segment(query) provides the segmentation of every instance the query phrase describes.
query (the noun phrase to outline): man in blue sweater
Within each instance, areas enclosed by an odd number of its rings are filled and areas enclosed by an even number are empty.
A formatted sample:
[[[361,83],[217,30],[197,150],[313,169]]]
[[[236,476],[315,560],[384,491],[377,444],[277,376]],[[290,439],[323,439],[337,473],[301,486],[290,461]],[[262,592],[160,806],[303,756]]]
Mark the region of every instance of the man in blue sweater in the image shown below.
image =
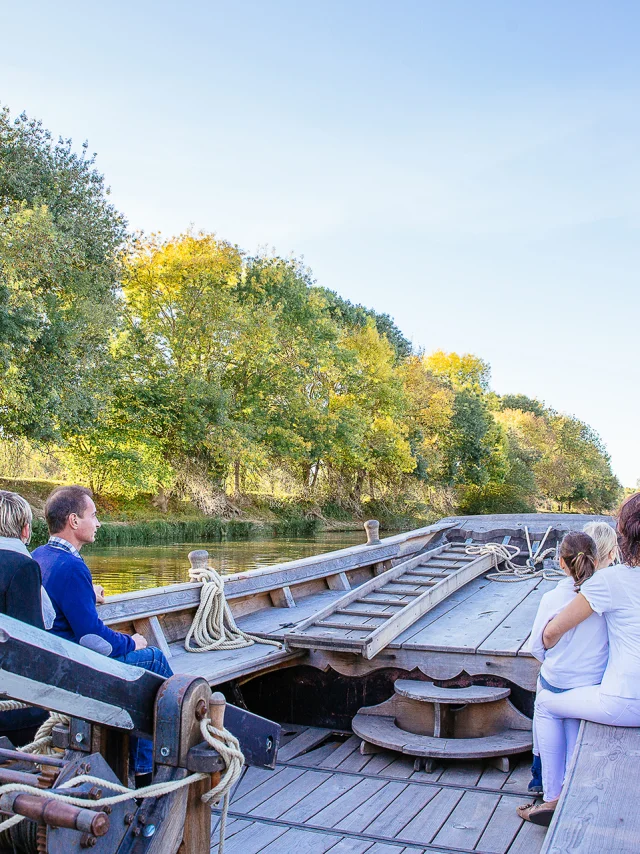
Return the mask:
[[[172,675],[172,671],[163,653],[154,647],[148,647],[145,638],[139,634],[129,635],[111,630],[100,619],[97,613],[96,600],[102,601],[102,588],[94,586],[90,571],[80,554],[82,546],[93,542],[100,525],[90,491],[79,486],[66,486],[55,490],[49,497],[45,505],[45,515],[50,535],[49,542],[33,551],[33,557],[41,567],[43,584],[56,611],[52,633],[125,663],[141,667],[167,677]],[[153,771],[152,744],[147,740],[131,738],[132,762],[138,785],[146,783]]]

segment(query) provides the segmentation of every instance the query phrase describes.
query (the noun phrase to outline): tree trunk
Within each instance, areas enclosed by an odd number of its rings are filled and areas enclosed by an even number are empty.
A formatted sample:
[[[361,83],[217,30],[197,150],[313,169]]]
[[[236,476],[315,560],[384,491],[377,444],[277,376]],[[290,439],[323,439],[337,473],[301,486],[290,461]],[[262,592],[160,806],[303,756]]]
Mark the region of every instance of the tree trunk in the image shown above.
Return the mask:
[[[240,461],[236,460],[234,464],[234,494],[239,496],[240,492],[240,476],[241,470]]]
[[[310,486],[310,490],[313,492],[316,484],[318,475],[320,468],[320,460],[318,460],[314,467],[312,479]]]

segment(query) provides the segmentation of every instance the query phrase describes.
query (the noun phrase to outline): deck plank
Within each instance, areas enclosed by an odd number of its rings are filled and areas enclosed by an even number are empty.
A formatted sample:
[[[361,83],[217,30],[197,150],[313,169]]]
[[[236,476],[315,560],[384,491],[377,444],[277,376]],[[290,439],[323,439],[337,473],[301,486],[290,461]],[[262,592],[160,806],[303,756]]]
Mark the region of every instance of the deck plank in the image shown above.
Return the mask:
[[[390,648],[410,645],[413,638],[423,630],[470,597],[474,595],[490,583],[486,578],[477,578],[453,593],[429,612],[423,616],[388,645]]]
[[[384,775],[400,779],[407,779],[411,777],[414,772],[414,758],[397,754],[396,755],[396,759],[385,768]]]
[[[277,773],[273,773],[272,777],[247,793],[238,800],[234,800],[231,806],[233,812],[243,813],[247,814],[257,806],[283,789],[306,772],[302,769],[285,767]]]
[[[322,809],[313,817],[311,824],[322,827],[333,828],[348,815],[360,807],[388,783],[387,781],[371,778],[361,778],[349,790]]]
[[[268,769],[253,767],[248,767],[243,777],[232,793],[232,801],[238,800],[244,795],[259,785],[272,778],[279,773],[281,769]]]
[[[314,791],[331,777],[331,772],[307,771],[272,796],[255,807],[250,811],[250,815],[264,818],[278,819],[285,812]]]
[[[407,852],[407,849],[403,846],[394,845],[380,842],[376,842],[368,849],[367,854],[403,854],[403,852]],[[411,854],[420,854],[422,853],[411,848]]]
[[[343,837],[335,846],[328,850],[328,854],[364,854],[370,850],[373,843],[371,840],[360,840],[349,837]]]
[[[336,741],[331,741],[301,756],[295,757],[295,764],[302,765],[312,768],[319,768],[322,762],[330,757],[339,745]]]
[[[305,796],[301,801],[280,816],[280,820],[298,823],[304,823],[310,820],[321,810],[355,786],[359,778],[344,774],[334,774],[309,795]]]
[[[365,825],[364,832],[373,835],[394,838],[398,836],[403,829],[437,794],[439,789],[434,787],[407,785],[400,793],[369,825]]]
[[[325,760],[321,763],[321,767],[329,769],[335,768],[354,752],[358,750],[360,745],[361,741],[357,736],[352,735],[341,745]]]
[[[513,796],[502,796],[477,845],[478,849],[489,854],[505,854],[524,822],[517,816],[516,809],[522,802],[520,798]]]
[[[398,840],[416,843],[429,844],[462,798],[464,791],[452,788],[441,788],[437,793],[427,804],[405,827],[395,838]]]
[[[610,726],[583,722],[572,763],[566,776],[564,790],[543,848],[545,852],[580,852],[584,854],[594,854],[605,851],[627,854],[639,851],[640,829],[640,813],[637,807],[638,781],[639,777],[638,758],[640,751],[640,730],[635,727]]]
[[[516,655],[520,650],[528,638],[539,606],[540,600],[545,593],[555,588],[556,584],[551,581],[539,580],[538,584],[531,591],[496,628],[477,649],[481,653],[500,655]]]
[[[382,751],[382,752],[375,754],[370,758],[370,762],[366,765],[366,769],[365,773],[374,775],[379,774],[387,775],[387,768],[397,760],[398,754],[385,750]]]
[[[290,828],[282,835],[259,850],[261,854],[295,854],[323,854],[336,845],[341,840],[339,835],[320,833],[309,830],[297,828]],[[270,825],[263,825],[264,828]]]
[[[360,833],[370,824],[391,804],[395,804],[398,797],[406,788],[406,784],[395,782],[389,782],[370,797],[359,808],[355,809],[334,825],[334,829],[350,832]],[[389,836],[390,834],[385,833],[378,835]]]
[[[283,836],[287,831],[286,827],[262,824],[253,821],[227,841],[224,848],[225,854],[256,854],[263,850],[264,846]],[[217,843],[211,850],[215,852],[219,851]]]
[[[538,854],[541,850],[545,840],[547,828],[535,825],[529,822],[524,822],[514,841],[508,849],[508,854]],[[608,850],[613,851],[610,847]]]
[[[452,847],[473,849],[484,831],[498,803],[499,796],[489,793],[467,791],[433,840],[434,844],[444,847]]]
[[[181,643],[169,645],[172,652],[171,665],[174,673],[201,676],[214,685],[268,668],[280,663],[289,662],[303,657],[304,652],[300,650],[289,651],[285,649],[259,644],[235,650],[223,650],[201,653],[190,653],[185,651]]]
[[[509,775],[501,789],[506,793],[512,792],[518,794],[522,794],[527,792],[527,787],[531,779],[531,760],[524,760],[517,765]]]
[[[330,730],[322,728],[309,727],[284,746],[278,750],[277,762],[284,762],[292,760],[306,752],[311,750],[318,746],[332,736]]]
[[[404,646],[414,649],[447,652],[475,653],[486,639],[496,628],[531,591],[538,584],[538,578],[529,581],[512,584],[490,582],[438,619],[412,637]]]
[[[464,787],[471,787],[476,786],[483,772],[483,766],[481,762],[475,761],[449,763],[444,769],[437,782]]]

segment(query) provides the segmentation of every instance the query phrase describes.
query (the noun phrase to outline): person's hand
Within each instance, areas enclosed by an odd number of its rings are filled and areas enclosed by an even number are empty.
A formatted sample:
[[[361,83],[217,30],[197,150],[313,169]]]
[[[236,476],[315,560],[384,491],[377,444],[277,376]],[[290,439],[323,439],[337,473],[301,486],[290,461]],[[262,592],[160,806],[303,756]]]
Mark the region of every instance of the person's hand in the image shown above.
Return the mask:
[[[144,649],[148,646],[147,641],[142,635],[136,633],[132,635],[135,645],[135,650],[139,650]]]
[[[95,595],[96,600],[96,604],[103,604],[105,601],[105,591],[103,585],[94,584],[93,587]]]

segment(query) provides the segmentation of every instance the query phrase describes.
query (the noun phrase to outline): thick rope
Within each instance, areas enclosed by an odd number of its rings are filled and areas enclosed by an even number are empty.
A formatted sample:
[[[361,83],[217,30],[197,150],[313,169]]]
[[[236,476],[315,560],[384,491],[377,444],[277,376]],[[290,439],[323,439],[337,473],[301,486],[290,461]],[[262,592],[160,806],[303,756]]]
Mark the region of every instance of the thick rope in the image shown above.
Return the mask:
[[[38,755],[51,755],[57,753],[53,748],[53,729],[57,724],[68,725],[70,721],[69,716],[56,712],[51,712],[49,716],[41,725],[36,733],[33,741],[20,749],[23,752]]]
[[[223,580],[212,567],[190,569],[189,576],[191,581],[202,583],[199,606],[184,642],[184,649],[189,652],[202,652],[243,648],[257,643],[282,647],[280,642],[259,637],[242,631],[237,625],[225,597]]]
[[[86,783],[113,790],[118,794],[90,801],[92,809],[109,806],[129,800],[164,796],[183,787],[205,779],[210,779],[210,773],[194,773],[182,780],[157,783],[133,790],[119,784],[91,775],[81,775],[63,784],[56,790],[45,790],[25,784],[7,784],[0,786],[0,796],[8,792],[23,792],[49,798],[80,807],[87,808],[87,799],[60,794],[60,790],[74,787],[82,783]],[[202,801],[213,806],[223,798],[223,806],[221,818],[219,852],[223,854],[224,848],[224,838],[230,791],[240,776],[244,762],[244,756],[237,740],[228,730],[214,728],[209,718],[204,718],[200,725],[202,736],[208,744],[220,754],[226,766],[217,785],[202,795]],[[0,833],[23,820],[23,816],[15,815],[0,824]]]
[[[31,708],[29,704],[14,700],[8,700],[4,701],[0,701],[0,712],[14,711],[17,710]]]
[[[515,564],[514,559],[522,552],[517,546],[494,543],[468,545],[465,552],[470,555],[492,555],[495,571],[487,575],[488,579],[501,582],[517,582],[529,580],[538,577],[548,580],[556,581],[566,576],[563,571],[555,568],[544,568],[543,560],[556,552],[556,548],[549,548],[543,551],[543,547],[552,529],[550,525],[534,554],[528,529],[525,526],[525,535],[529,552],[529,556],[524,565]]]

